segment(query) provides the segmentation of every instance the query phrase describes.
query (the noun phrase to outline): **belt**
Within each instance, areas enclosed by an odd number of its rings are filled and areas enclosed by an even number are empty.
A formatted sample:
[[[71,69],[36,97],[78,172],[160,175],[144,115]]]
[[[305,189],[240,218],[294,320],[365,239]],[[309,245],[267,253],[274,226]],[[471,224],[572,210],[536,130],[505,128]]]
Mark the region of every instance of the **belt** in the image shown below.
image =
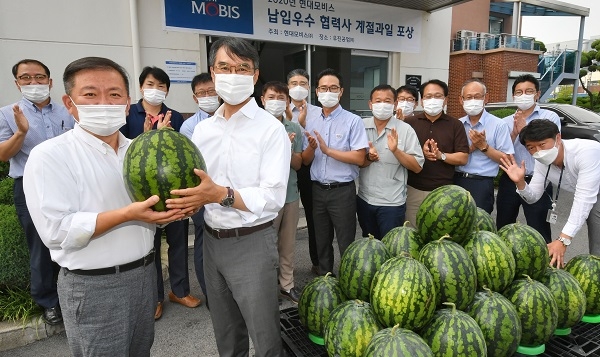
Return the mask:
[[[91,276],[107,275],[114,274],[118,272],[124,272],[148,265],[154,262],[155,254],[154,250],[152,250],[145,256],[137,260],[122,265],[104,268],[86,270],[82,269],[78,269],[72,270],[65,268],[68,271],[74,274],[80,275]]]
[[[316,185],[322,188],[322,189],[329,190],[333,189],[350,185],[353,181],[347,182],[341,182],[325,183],[321,183],[317,181],[313,181]]]
[[[460,172],[456,171],[455,173],[455,177],[468,178],[481,180],[486,179],[493,179],[493,177],[484,176],[468,173],[464,172]]]
[[[228,229],[214,229],[204,222],[204,226],[208,233],[210,233],[214,237],[218,239],[223,239],[227,238],[240,237],[248,235],[257,232],[273,225],[273,221],[270,221],[256,226],[248,227],[244,227]]]

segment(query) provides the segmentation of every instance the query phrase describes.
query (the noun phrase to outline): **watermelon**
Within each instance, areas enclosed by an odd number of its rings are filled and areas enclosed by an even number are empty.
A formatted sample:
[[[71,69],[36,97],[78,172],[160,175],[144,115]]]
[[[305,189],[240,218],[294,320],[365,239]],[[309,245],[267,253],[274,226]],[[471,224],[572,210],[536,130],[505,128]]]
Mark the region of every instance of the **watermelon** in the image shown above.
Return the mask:
[[[475,267],[464,248],[459,244],[450,240],[447,234],[438,240],[429,243],[424,246],[420,252],[419,261],[428,269],[432,276],[435,285],[436,299],[436,306],[441,307],[441,302],[451,302],[455,304],[458,309],[463,310],[470,304],[476,291],[477,279]]]
[[[324,329],[331,313],[336,307],[345,301],[344,296],[339,286],[337,279],[331,276],[331,273],[328,273],[324,276],[315,278],[306,285],[302,291],[298,304],[298,312],[301,324],[312,334],[316,336],[323,336]]]
[[[326,325],[324,336],[325,346],[329,356],[350,357],[362,357],[365,350],[372,338],[381,328],[373,312],[369,303],[358,300],[349,300],[337,306],[332,312],[329,320]]]
[[[548,266],[545,276],[539,281],[547,287],[554,297],[558,308],[558,318],[557,327],[561,329],[571,328],[577,324],[585,314],[586,306],[586,296],[584,292],[581,288],[577,280],[567,271],[554,268]]]
[[[370,237],[358,239],[351,243],[345,251],[341,259],[339,271],[339,285],[347,299],[358,299],[369,302],[369,298],[370,288],[373,277],[383,263],[389,259],[390,255],[385,245],[380,240],[374,239],[373,235],[368,235]]]
[[[493,233],[497,233],[497,228],[495,223],[491,215],[483,209],[477,206],[477,211],[476,218],[473,229],[475,231],[488,231]]]
[[[387,233],[382,239],[382,241],[386,246],[392,257],[393,256],[399,256],[403,252],[408,252],[413,258],[418,259],[419,253],[422,246],[423,242],[416,229],[410,226],[408,221],[406,221],[403,226],[394,228]]]
[[[431,348],[433,352],[434,356],[455,357],[483,357],[487,356],[487,352],[485,339],[481,329],[475,320],[466,313],[456,309],[453,303],[444,302],[451,308],[445,308],[436,311],[434,316],[430,322],[421,330],[421,335]]]
[[[456,242],[460,244],[466,239],[471,232],[474,224],[477,212],[476,205],[473,198],[468,191],[461,187],[456,185],[444,185],[430,192],[420,205],[417,215],[416,222],[416,227],[421,238],[425,241],[430,241],[435,240],[447,234]]]
[[[182,189],[196,186],[200,184],[200,179],[194,172],[195,168],[206,171],[206,166],[203,158],[197,146],[189,138],[168,127],[148,131],[135,138],[131,143],[124,157],[123,174],[126,189],[133,201],[144,201],[154,195],[158,195],[161,200],[152,207],[156,211],[166,211],[165,199],[179,197],[170,194],[170,190]]]
[[[522,334],[521,323],[515,306],[502,295],[483,286],[484,291],[476,293],[474,299],[467,312],[477,323],[481,329],[486,342],[488,357],[499,357],[512,356],[516,351],[519,345]]]
[[[522,328],[522,336],[520,345],[529,347],[533,347],[545,344],[553,334],[557,326],[558,318],[558,308],[554,297],[546,286],[526,275],[524,279],[517,279],[512,282],[503,294],[515,307],[519,316]]]
[[[539,279],[543,277],[550,262],[549,254],[546,242],[540,233],[532,227],[518,223],[503,226],[498,232],[498,236],[504,240],[512,251],[516,264],[515,277],[520,277],[527,275],[534,279]]]
[[[486,286],[493,291],[501,292],[514,280],[516,265],[515,260],[511,250],[500,237],[493,233],[488,231],[474,231],[464,246],[474,265],[476,270],[478,290],[482,290],[483,286]]]
[[[410,330],[399,328],[399,325],[395,325],[394,327],[381,330],[374,335],[362,356],[367,357],[398,356],[423,357],[433,357],[433,353],[425,341],[417,334]]]
[[[410,329],[417,329],[426,324],[431,318],[435,310],[435,286],[432,277],[426,267],[406,253],[402,256],[392,258],[385,263],[375,275],[372,282],[370,300],[377,319],[385,327],[392,327],[398,323],[401,328]]]
[[[588,315],[595,315],[600,314],[600,257],[588,254],[581,254],[571,259],[565,267],[565,270],[573,275],[586,295],[586,308],[585,313]]]

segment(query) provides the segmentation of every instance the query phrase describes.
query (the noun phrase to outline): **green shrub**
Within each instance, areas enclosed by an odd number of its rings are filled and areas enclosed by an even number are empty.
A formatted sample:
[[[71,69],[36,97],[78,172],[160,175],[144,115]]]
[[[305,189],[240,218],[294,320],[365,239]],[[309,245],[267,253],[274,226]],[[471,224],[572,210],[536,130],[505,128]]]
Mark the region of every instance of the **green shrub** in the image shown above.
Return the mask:
[[[21,288],[25,289],[30,283],[29,254],[24,232],[18,220],[14,205],[0,205],[0,290]]]
[[[27,321],[36,316],[41,315],[42,309],[31,297],[29,289],[17,288],[8,288],[4,290],[0,290],[0,321],[22,321],[24,325]]]
[[[4,177],[8,176],[9,170],[9,163],[0,161],[0,179],[4,178]]]
[[[7,177],[5,178],[0,180],[0,204],[12,205],[14,204],[13,187],[14,179],[10,178],[11,177]]]
[[[489,111],[489,113],[499,118],[503,118],[511,115],[515,113],[516,111],[516,109],[508,108],[503,108],[501,109],[497,109]]]

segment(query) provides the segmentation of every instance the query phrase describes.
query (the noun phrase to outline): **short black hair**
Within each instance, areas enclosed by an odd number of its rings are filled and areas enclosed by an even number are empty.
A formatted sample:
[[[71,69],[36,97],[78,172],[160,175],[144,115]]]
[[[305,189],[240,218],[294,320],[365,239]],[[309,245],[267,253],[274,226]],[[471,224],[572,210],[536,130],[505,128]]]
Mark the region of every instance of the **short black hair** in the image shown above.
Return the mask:
[[[554,139],[559,133],[558,126],[553,122],[549,120],[545,119],[534,119],[522,129],[519,135],[519,140],[521,144],[525,146],[527,141],[532,142],[541,141],[550,138]]]
[[[246,60],[251,60],[255,70],[259,68],[259,55],[256,49],[249,41],[235,37],[227,36],[220,38],[213,43],[210,49],[209,56],[209,66],[214,66],[216,58],[216,54],[222,46],[226,52],[230,57],[237,57]]]
[[[447,97],[448,95],[448,85],[443,81],[436,79],[432,79],[422,84],[420,88],[420,94],[423,98],[423,94],[426,87],[431,84],[437,85],[443,88],[444,96]]]
[[[115,70],[120,74],[125,83],[126,89],[128,96],[130,92],[129,85],[129,78],[125,69],[115,62],[109,59],[101,57],[85,57],[74,61],[67,65],[63,74],[63,82],[66,94],[70,95],[74,86],[75,76],[78,72],[85,70],[94,70],[98,69],[103,70]]]
[[[271,81],[264,84],[262,90],[263,97],[267,90],[271,89],[277,93],[285,94],[288,99],[289,99],[289,89],[287,85],[286,84],[279,81]]]
[[[191,86],[192,92],[195,92],[195,87],[199,84],[210,82],[213,83],[212,78],[210,74],[206,72],[197,75],[192,79]]]
[[[401,92],[406,92],[410,93],[417,101],[419,98],[419,94],[417,88],[411,85],[404,85],[402,86],[401,86],[396,90],[397,94],[396,98]]]
[[[167,92],[170,88],[170,79],[167,73],[163,70],[161,68],[155,67],[146,66],[142,71],[139,77],[139,82],[140,88],[148,76],[151,75],[157,80],[162,83],[166,84]]]
[[[287,76],[287,81],[289,84],[290,79],[295,76],[302,76],[306,78],[308,83],[310,83],[310,78],[309,74],[306,70],[298,68],[299,69],[295,69],[289,72]]]
[[[370,94],[370,98],[372,101],[373,94],[377,91],[390,91],[393,95],[394,101],[396,101],[397,97],[397,91],[391,86],[387,84],[380,84],[372,89]]]
[[[18,67],[22,64],[27,64],[32,63],[40,65],[44,70],[47,76],[50,78],[50,71],[48,67],[46,65],[39,61],[34,59],[23,59],[18,62],[12,67],[12,73],[15,79],[17,79]]]
[[[337,77],[339,82],[339,86],[343,88],[343,81],[342,77],[340,73],[331,68],[327,68],[320,72],[317,77],[316,85],[318,86],[318,84],[321,78],[329,75]]]
[[[488,93],[487,92],[487,87],[484,82],[477,78],[471,78],[464,82],[461,88],[461,97],[462,97],[464,89],[466,86],[472,83],[478,83],[482,86],[484,90],[484,94]]]
[[[512,93],[514,94],[516,86],[521,83],[526,82],[530,82],[534,84],[536,91],[536,92],[540,90],[540,85],[538,79],[536,79],[533,75],[529,74],[524,74],[519,76],[518,76],[515,80],[512,86]]]

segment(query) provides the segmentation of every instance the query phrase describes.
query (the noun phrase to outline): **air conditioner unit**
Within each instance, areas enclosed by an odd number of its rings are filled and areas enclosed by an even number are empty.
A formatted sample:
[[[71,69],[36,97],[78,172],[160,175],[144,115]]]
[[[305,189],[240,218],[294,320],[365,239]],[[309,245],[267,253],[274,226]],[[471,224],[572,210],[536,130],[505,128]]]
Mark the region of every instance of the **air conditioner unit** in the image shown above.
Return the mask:
[[[477,36],[477,32],[468,30],[459,30],[461,31],[457,31],[456,36],[457,40],[459,38],[464,38],[475,37]]]
[[[480,33],[478,34],[479,40],[479,48],[483,50],[487,50],[492,49],[497,47],[495,41],[496,35],[489,33]]]

